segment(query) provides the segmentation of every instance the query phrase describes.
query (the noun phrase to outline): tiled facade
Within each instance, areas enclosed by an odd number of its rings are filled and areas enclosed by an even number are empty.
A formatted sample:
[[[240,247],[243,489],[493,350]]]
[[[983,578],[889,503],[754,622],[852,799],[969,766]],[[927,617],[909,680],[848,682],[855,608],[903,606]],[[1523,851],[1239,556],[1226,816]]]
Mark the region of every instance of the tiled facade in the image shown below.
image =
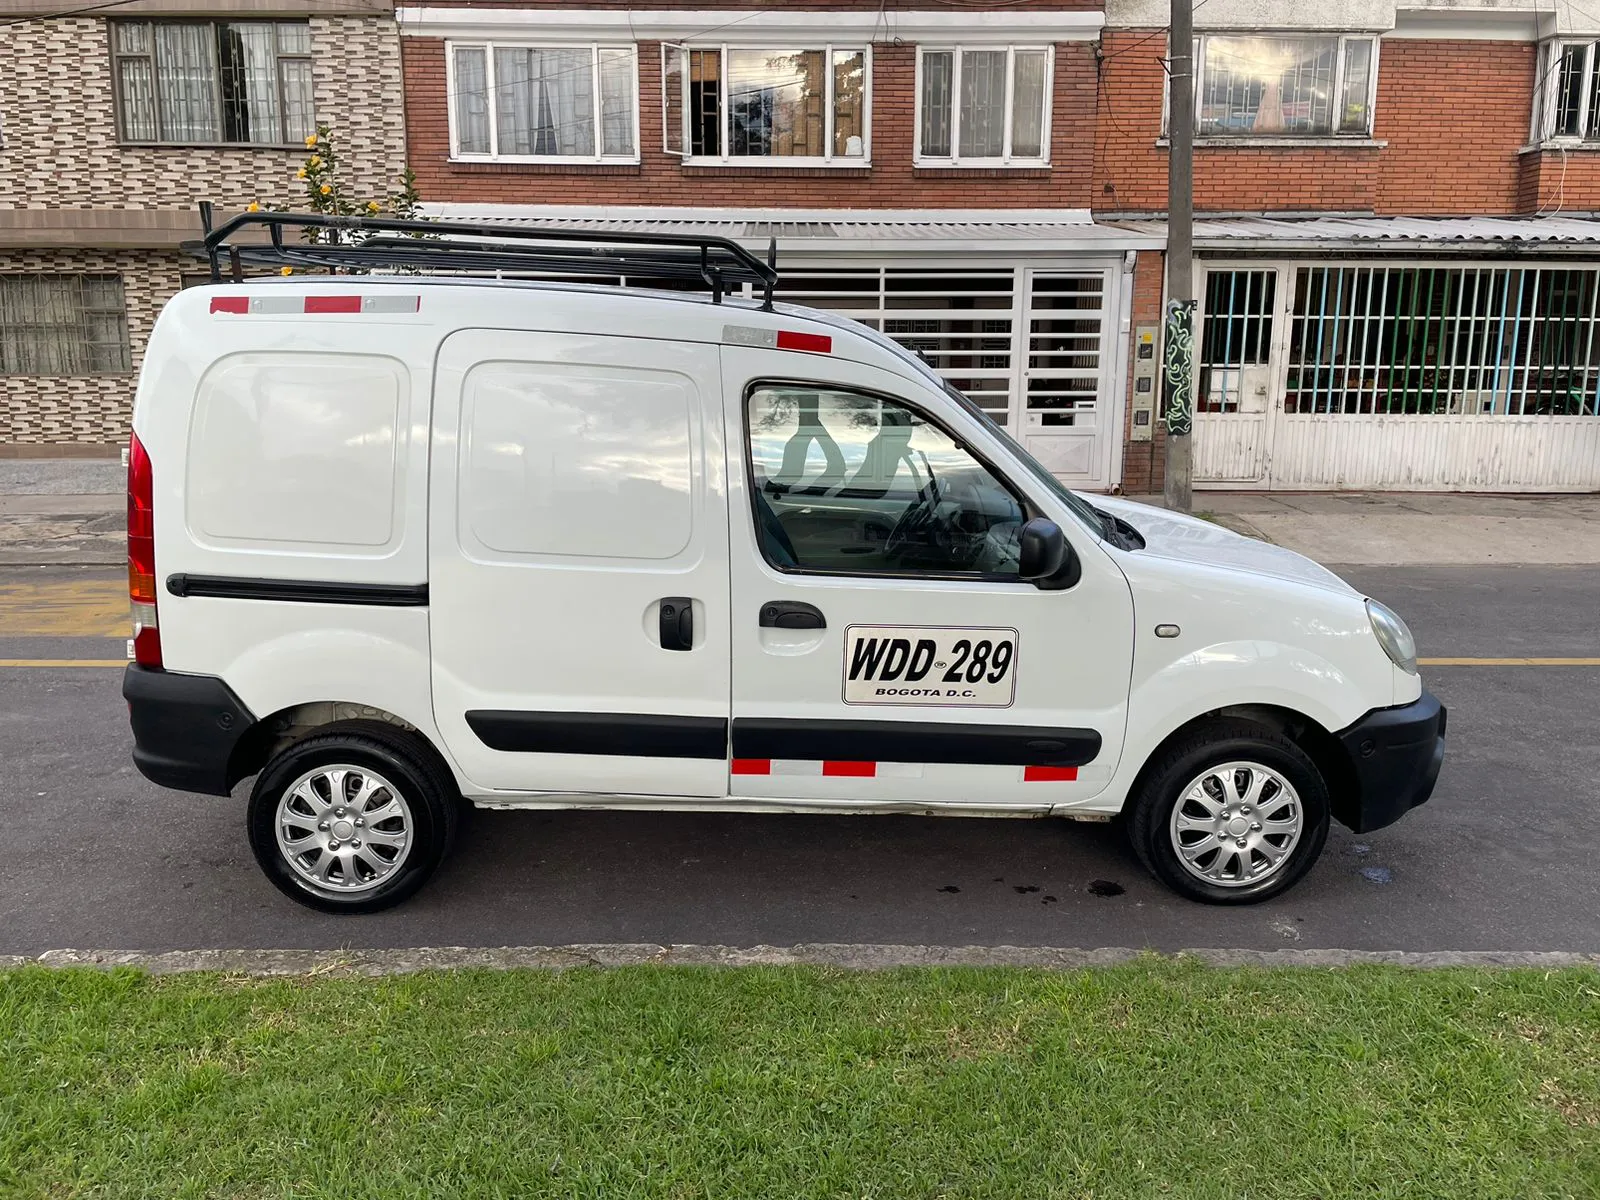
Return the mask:
[[[164,302],[180,289],[180,275],[196,270],[197,263],[176,254],[147,251],[44,250],[0,252],[0,272],[119,273],[123,279],[133,373],[49,377],[0,374],[0,446],[83,444],[118,445],[127,439],[134,381],[148,336]]]
[[[137,370],[145,341],[161,305],[200,264],[176,253],[177,229],[186,237],[198,236],[197,200],[209,199],[226,215],[255,200],[265,206],[296,206],[304,198],[294,174],[306,150],[268,147],[139,147],[118,145],[108,21],[94,16],[28,20],[6,29],[6,74],[0,81],[0,210],[48,210],[73,228],[71,245],[51,245],[44,230],[34,242],[1,211],[0,273],[114,271],[123,277],[134,372],[88,376],[0,375],[0,453],[22,453],[41,445],[98,444],[113,448],[125,440]],[[406,163],[399,47],[392,15],[310,15],[316,119],[330,124],[343,152],[346,176],[363,195],[381,196],[393,190]],[[133,227],[132,210],[141,220],[164,211],[163,230],[157,234]],[[307,16],[275,9],[274,17]]]

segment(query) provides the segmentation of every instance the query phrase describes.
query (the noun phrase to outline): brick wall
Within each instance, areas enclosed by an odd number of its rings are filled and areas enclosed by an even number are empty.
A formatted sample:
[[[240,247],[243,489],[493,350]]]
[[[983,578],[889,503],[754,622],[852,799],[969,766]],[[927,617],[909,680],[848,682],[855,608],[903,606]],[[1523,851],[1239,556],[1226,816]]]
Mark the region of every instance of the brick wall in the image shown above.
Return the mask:
[[[1374,136],[1387,140],[1374,208],[1382,214],[1502,214],[1516,211],[1520,150],[1528,141],[1537,52],[1532,43],[1476,41],[1386,40],[1381,45]]]
[[[1069,42],[1056,45],[1050,169],[1031,170],[957,170],[913,167],[915,46],[881,43],[873,46],[871,168],[694,167],[663,151],[659,42],[639,44],[641,163],[636,166],[573,166],[537,164],[451,164],[449,157],[444,43],[442,39],[402,38],[410,158],[426,200],[456,202],[694,206],[918,208],[1088,207],[1095,106],[1095,62],[1092,42]]]
[[[135,251],[110,253],[44,250],[36,251],[0,251],[0,273],[120,273],[123,279],[133,372],[83,376],[29,376],[0,374],[0,446],[52,443],[109,444],[124,442],[128,435],[136,375],[149,334],[163,304],[179,290],[181,273],[194,271],[199,265],[174,253]]]
[[[1128,358],[1125,400],[1122,491],[1131,495],[1154,493],[1162,490],[1164,474],[1164,426],[1160,423],[1161,405],[1158,390],[1152,441],[1134,442],[1126,440],[1133,428],[1133,387],[1132,370],[1133,340],[1129,339],[1121,350]],[[1136,257],[1131,303],[1130,325],[1153,324],[1160,328],[1162,317],[1164,255],[1158,251],[1141,251]]]
[[[1518,211],[1525,213],[1591,213],[1600,211],[1600,152],[1592,149],[1577,149],[1564,152],[1557,150],[1531,151],[1520,156],[1517,191]]]
[[[1535,65],[1532,44],[1507,42],[1386,39],[1381,44],[1374,135],[1384,148],[1195,148],[1195,206],[1197,211],[1364,211],[1400,215],[1506,214],[1517,210],[1519,199],[1519,151],[1527,140]],[[1161,132],[1165,39],[1148,31],[1119,30],[1105,34],[1093,197],[1101,211],[1162,211],[1166,206],[1167,153],[1157,142]]]

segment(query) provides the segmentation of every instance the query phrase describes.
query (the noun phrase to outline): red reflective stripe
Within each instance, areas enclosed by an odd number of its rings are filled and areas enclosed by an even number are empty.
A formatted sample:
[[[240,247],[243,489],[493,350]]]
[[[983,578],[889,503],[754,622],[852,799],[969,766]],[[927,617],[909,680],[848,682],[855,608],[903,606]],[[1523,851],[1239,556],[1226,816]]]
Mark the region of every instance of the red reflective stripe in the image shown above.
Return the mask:
[[[210,312],[214,314],[220,312],[243,314],[248,314],[248,298],[241,296],[213,296],[210,301]]]
[[[742,759],[736,758],[732,760],[731,773],[735,775],[769,775],[771,771],[771,761],[764,759]]]
[[[876,762],[832,761],[824,761],[821,773],[825,776],[846,777],[874,777],[876,773]]]
[[[1076,781],[1078,772],[1076,767],[1027,766],[1024,771],[1024,782],[1065,781]]]
[[[780,349],[822,353],[831,353],[831,336],[794,331],[778,331],[775,345]]]
[[[332,296],[312,295],[305,297],[303,311],[308,314],[319,313],[359,313],[361,309],[361,296]]]

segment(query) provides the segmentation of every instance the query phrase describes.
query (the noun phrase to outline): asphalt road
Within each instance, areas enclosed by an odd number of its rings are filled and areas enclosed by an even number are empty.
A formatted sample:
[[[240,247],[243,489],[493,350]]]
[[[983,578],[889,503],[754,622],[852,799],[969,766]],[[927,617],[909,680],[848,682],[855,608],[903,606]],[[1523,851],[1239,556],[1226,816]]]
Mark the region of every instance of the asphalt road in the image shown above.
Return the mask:
[[[0,954],[34,954],[60,947],[153,950],[214,947],[479,946],[611,942],[774,944],[829,942],[1097,946],[1600,951],[1600,720],[1600,668],[1475,666],[1425,669],[1426,682],[1450,708],[1450,753],[1434,800],[1393,827],[1359,838],[1336,826],[1318,868],[1290,895],[1254,908],[1214,909],[1177,899],[1144,875],[1116,828],[1045,821],[641,814],[477,812],[443,870],[420,896],[395,911],[357,919],[319,915],[283,899],[259,874],[244,839],[242,794],[228,800],[164,793],[133,772],[118,673],[107,668],[0,668]],[[1427,657],[1600,657],[1600,567],[1348,568],[1342,573],[1407,616]],[[121,642],[70,633],[98,620],[92,598],[82,608],[87,625],[0,612],[0,659],[120,658]],[[28,580],[97,579],[96,573],[32,572]]]

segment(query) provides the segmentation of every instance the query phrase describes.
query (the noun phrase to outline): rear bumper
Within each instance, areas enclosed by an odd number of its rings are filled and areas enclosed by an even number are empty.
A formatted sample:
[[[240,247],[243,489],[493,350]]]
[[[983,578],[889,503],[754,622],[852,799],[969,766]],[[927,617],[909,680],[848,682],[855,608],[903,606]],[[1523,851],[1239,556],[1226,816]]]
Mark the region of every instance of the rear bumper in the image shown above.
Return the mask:
[[[148,779],[169,789],[227,796],[238,779],[229,768],[239,741],[256,722],[253,715],[221,679],[209,676],[180,674],[130,664],[124,675],[123,696],[127,700],[135,743],[133,756],[136,767]]]
[[[1356,784],[1356,796],[1336,798],[1334,815],[1356,833],[1364,833],[1390,825],[1429,799],[1437,781],[1445,753],[1446,709],[1426,689],[1417,701],[1400,707],[1375,710],[1336,735],[1347,752]]]

